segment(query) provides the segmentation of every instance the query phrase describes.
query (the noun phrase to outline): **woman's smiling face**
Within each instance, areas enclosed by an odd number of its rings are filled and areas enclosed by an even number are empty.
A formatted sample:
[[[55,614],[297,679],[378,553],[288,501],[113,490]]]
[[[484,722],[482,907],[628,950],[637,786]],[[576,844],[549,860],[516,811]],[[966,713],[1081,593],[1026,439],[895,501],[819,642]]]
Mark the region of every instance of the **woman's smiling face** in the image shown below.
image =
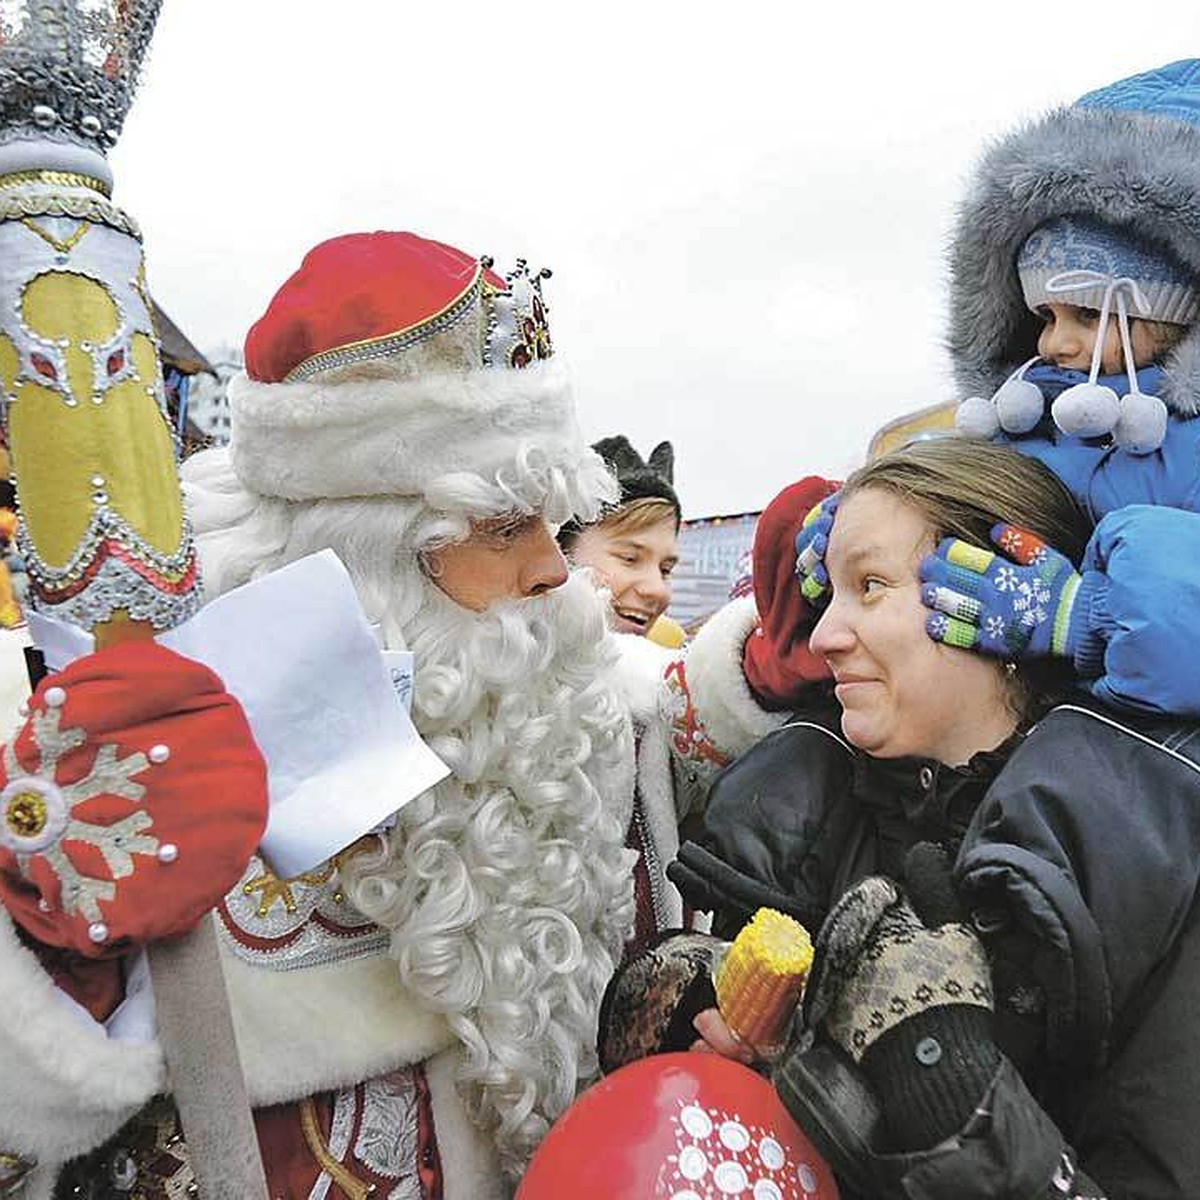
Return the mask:
[[[832,595],[810,638],[811,649],[827,660],[835,680],[845,738],[875,757],[921,756],[960,766],[977,752],[994,748],[1013,732],[1017,724],[1007,700],[1002,668],[998,662],[933,642],[923,629],[927,611],[921,604],[918,569],[921,558],[935,547],[935,532],[919,510],[891,491],[867,486],[845,498],[837,510],[825,558]]]

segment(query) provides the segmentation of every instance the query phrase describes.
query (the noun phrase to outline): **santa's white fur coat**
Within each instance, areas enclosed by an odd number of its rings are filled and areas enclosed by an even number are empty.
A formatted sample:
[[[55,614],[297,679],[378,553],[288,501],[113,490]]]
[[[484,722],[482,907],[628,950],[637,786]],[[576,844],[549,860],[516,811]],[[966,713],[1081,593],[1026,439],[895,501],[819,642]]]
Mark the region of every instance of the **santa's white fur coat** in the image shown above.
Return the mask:
[[[675,857],[679,848],[679,822],[703,805],[709,783],[719,768],[714,762],[693,756],[694,745],[679,736],[676,699],[664,682],[672,663],[686,676],[696,724],[720,758],[730,762],[784,722],[786,715],[766,712],[754,700],[742,671],[742,645],[758,623],[752,598],[733,601],[709,619],[686,649],[668,650],[639,635],[615,635],[621,647],[617,683],[629,706],[637,733],[637,788],[649,837],[663,870]],[[667,926],[680,927],[683,916],[683,901],[675,886],[664,876],[661,880]]]
[[[504,1194],[500,1170],[489,1142],[475,1131],[461,1103],[452,1078],[458,1049],[443,1019],[411,1005],[397,982],[395,963],[384,954],[291,971],[268,971],[223,955],[236,1033],[251,1103],[257,1106],[292,1100],[375,1076],[411,1063],[424,1062],[445,1182],[445,1200],[499,1200]],[[28,1179],[22,1200],[49,1200],[59,1165],[101,1144],[167,1084],[158,1043],[119,1041],[58,992],[33,954],[19,942],[9,917],[0,908],[0,1010],[7,1014],[0,1031],[0,1149],[38,1159],[39,1166]]]

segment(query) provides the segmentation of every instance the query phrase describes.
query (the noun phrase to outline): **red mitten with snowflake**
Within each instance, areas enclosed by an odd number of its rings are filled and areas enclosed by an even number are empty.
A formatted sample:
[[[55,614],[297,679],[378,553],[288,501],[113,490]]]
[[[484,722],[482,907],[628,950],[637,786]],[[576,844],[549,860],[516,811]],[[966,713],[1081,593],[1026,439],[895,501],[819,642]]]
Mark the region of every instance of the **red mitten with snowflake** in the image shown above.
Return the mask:
[[[3,750],[0,766],[0,900],[16,922],[41,942],[97,958],[188,930],[236,883],[262,836],[267,814],[266,768],[240,705],[210,669],[152,642],[131,642],[82,658],[41,682],[29,703],[29,718]]]

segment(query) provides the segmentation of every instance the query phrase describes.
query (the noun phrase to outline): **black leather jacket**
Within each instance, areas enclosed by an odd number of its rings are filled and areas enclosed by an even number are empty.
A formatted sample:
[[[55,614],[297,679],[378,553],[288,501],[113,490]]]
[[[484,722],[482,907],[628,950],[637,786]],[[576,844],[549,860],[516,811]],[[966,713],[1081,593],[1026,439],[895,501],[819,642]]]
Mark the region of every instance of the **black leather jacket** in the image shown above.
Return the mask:
[[[1057,706],[1030,730],[957,770],[928,760],[872,761],[841,739],[836,706],[795,718],[729,767],[713,785],[702,837],[684,847],[670,873],[693,906],[715,910],[714,930],[729,937],[760,903],[782,907],[815,931],[843,890],[869,873],[897,874],[906,851],[919,840],[939,841],[955,852],[955,883],[992,958],[1000,1046],[1016,1069],[999,1077],[992,1111],[1009,1113],[923,1166],[919,1196],[1063,1195],[1009,1190],[1013,1181],[1053,1170],[1065,1151],[1114,1198],[1200,1198],[1200,927],[1200,730],[1193,726],[1135,724],[1094,707],[1071,703]]]

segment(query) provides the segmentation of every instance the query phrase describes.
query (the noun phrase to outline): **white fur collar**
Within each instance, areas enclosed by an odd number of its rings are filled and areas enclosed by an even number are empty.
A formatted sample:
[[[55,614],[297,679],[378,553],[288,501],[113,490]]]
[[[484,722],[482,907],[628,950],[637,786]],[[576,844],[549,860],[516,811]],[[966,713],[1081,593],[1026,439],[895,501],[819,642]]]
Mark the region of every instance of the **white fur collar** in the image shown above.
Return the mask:
[[[612,633],[612,637],[618,649],[618,657],[612,679],[630,712],[635,725],[641,727],[657,713],[664,672],[668,664],[683,652],[669,650],[642,636],[625,633]]]
[[[714,745],[728,758],[736,758],[764,736],[784,723],[787,714],[767,712],[758,705],[746,682],[742,666],[743,645],[758,621],[753,597],[745,597],[728,603],[706,622],[690,645],[687,657],[687,673],[689,688],[696,714]]]

